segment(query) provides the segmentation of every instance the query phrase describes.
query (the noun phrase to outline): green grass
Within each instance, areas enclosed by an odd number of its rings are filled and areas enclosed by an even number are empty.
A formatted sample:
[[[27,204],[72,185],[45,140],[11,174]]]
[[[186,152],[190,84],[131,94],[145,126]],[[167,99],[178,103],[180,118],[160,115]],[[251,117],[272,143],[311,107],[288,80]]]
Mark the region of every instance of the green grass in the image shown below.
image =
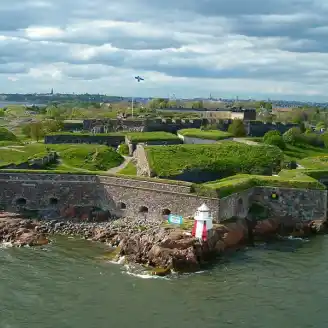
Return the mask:
[[[30,159],[37,158],[41,158],[47,155],[48,152],[44,144],[30,144],[22,147],[17,148],[8,146],[8,148],[4,149],[0,149],[0,167],[6,166],[12,164],[21,164],[28,161]]]
[[[175,135],[167,132],[159,131],[157,132],[130,132],[126,133],[126,135],[129,140],[134,143],[140,142],[155,141],[168,141],[175,140],[180,141],[180,139]]]
[[[253,146],[231,141],[225,141],[213,144],[201,145],[175,145],[163,147],[153,146],[149,146],[145,147],[149,163],[152,170],[158,177],[167,178],[174,178],[185,172],[196,170],[218,173],[222,178],[233,175],[237,173],[262,174],[271,174],[272,170],[279,172],[281,163],[283,159],[283,152],[276,147],[265,145]]]
[[[12,132],[5,128],[1,127],[0,128],[0,141],[17,141],[17,139],[16,135],[12,133]]]
[[[287,159],[292,160],[298,161],[301,159],[308,157],[318,156],[327,154],[328,156],[328,149],[326,148],[322,148],[304,144],[305,145],[298,145],[292,146],[294,145],[287,144],[284,153]]]
[[[50,151],[56,151],[60,156],[63,163],[58,166],[53,166],[53,168],[63,168],[68,167],[73,170],[79,169],[95,171],[100,170],[107,170],[113,167],[119,166],[124,160],[122,156],[116,152],[113,148],[101,145],[77,144],[59,144],[61,145],[50,144],[46,145],[41,143],[33,143],[17,148],[12,147],[5,149],[0,149],[0,167],[6,166],[10,164],[21,164],[33,158],[40,158],[45,156]]]
[[[118,172],[118,174],[127,175],[137,175],[137,168],[135,164],[131,161],[123,168],[123,169]]]
[[[59,155],[62,160],[64,165],[74,168],[83,169],[83,170],[100,171],[107,170],[114,167],[119,166],[125,159],[112,148],[103,145],[81,144],[47,144],[46,146],[50,149],[55,151],[59,153]]]
[[[216,140],[221,140],[234,137],[233,136],[233,135],[227,132],[222,131],[218,130],[205,130],[195,129],[191,128],[193,129],[183,129],[178,131],[179,134],[186,137],[191,137],[203,139]]]
[[[320,156],[312,157],[308,157],[298,161],[298,163],[307,169],[313,169],[317,170],[317,169],[321,170],[328,169],[328,154],[325,156]]]
[[[22,143],[18,140],[16,141],[0,141],[0,147],[6,147],[11,146],[22,145]]]
[[[193,190],[198,194],[203,196],[224,198],[234,193],[240,192],[257,186],[268,186],[273,187],[292,188],[315,189],[325,190],[325,186],[315,179],[300,172],[301,173],[296,174],[277,176],[245,175],[241,174],[224,179],[199,185],[193,185]]]

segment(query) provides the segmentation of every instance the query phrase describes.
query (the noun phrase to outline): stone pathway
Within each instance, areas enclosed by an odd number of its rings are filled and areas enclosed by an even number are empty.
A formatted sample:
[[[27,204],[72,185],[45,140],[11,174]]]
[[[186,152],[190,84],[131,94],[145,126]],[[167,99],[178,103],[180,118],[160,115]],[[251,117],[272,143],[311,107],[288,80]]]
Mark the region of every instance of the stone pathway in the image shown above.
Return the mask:
[[[106,171],[111,174],[115,174],[117,173],[128,165],[128,164],[132,159],[134,157],[127,156],[123,156],[124,158],[124,162],[120,165],[116,167],[112,168],[108,170]]]
[[[4,147],[0,147],[0,149],[9,150],[15,151],[18,152],[24,153],[25,151],[19,149],[13,148],[12,147],[14,146],[2,146]]]
[[[238,142],[250,145],[259,145],[259,143],[254,141],[249,140],[242,138],[234,138],[231,140]]]

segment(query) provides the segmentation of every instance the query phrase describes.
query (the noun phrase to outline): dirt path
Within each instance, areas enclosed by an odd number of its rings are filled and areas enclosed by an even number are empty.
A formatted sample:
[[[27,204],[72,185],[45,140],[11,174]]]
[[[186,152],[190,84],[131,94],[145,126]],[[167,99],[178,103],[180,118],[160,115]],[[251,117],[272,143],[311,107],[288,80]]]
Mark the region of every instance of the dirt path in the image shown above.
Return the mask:
[[[120,165],[116,167],[112,168],[106,171],[109,173],[114,174],[115,174],[127,166],[128,164],[132,159],[132,157],[128,156],[123,156],[124,158],[124,162]]]

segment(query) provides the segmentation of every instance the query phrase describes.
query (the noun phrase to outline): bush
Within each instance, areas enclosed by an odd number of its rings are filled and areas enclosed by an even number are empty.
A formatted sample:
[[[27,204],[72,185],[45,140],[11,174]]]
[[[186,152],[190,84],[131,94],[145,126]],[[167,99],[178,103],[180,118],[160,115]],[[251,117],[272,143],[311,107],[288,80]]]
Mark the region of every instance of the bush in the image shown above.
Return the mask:
[[[299,142],[306,144],[311,145],[315,147],[324,147],[325,145],[325,141],[324,143],[325,138],[324,136],[316,134],[317,133],[308,133],[301,134]],[[328,139],[327,137],[327,141],[328,143]],[[327,145],[328,147],[328,144]]]
[[[16,135],[12,133],[12,132],[5,128],[0,128],[0,141],[17,141],[17,139]]]
[[[281,135],[279,135],[275,134],[268,137],[264,140],[264,143],[271,145],[276,146],[281,149],[284,150],[286,147],[285,141],[283,139]]]
[[[118,153],[122,155],[123,156],[128,156],[129,154],[129,148],[127,144],[123,143],[119,145],[118,148]]]
[[[276,130],[273,130],[269,131],[266,133],[265,134],[263,137],[263,138],[264,143],[267,139],[272,137],[273,136],[281,136],[281,135],[280,131]]]
[[[302,134],[299,128],[295,127],[294,127],[290,129],[283,134],[283,138],[286,144],[287,143],[293,145],[294,145],[301,141],[302,139]]]
[[[233,136],[238,137],[245,137],[246,135],[246,133],[243,121],[239,119],[235,119],[229,126],[228,128],[228,132],[232,134]]]

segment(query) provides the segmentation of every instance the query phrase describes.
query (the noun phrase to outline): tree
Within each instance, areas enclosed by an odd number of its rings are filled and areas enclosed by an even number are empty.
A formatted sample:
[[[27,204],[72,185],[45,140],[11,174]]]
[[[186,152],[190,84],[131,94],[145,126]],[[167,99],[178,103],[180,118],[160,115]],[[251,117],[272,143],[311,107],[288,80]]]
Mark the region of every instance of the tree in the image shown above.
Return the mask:
[[[192,104],[192,108],[195,109],[203,109],[204,107],[203,101],[197,101],[193,103]]]
[[[30,129],[31,138],[37,141],[39,141],[43,136],[44,138],[45,133],[44,132],[44,128],[41,122],[34,122],[36,123],[31,123],[31,131]]]
[[[322,121],[318,122],[315,129],[318,131],[322,130],[320,129],[325,129],[326,127],[326,123]]]
[[[51,107],[47,107],[46,111],[47,115],[47,117],[54,119],[59,118],[61,113],[59,108],[54,106],[49,106]]]
[[[169,102],[168,100],[167,107],[170,108],[177,108],[178,106],[178,105],[176,100],[170,100]]]
[[[42,123],[44,132],[47,133],[57,132],[61,130],[62,130],[63,126],[63,121],[59,120],[47,120]]]
[[[269,136],[264,140],[264,143],[271,145],[276,146],[283,150],[286,148],[286,144],[281,135],[273,134]]]
[[[39,141],[43,136],[44,138],[45,133],[43,124],[40,122],[34,122],[23,126],[22,131],[25,135],[37,141]]]
[[[0,109],[0,117],[4,117],[5,116],[5,112],[4,109]]]
[[[267,132],[266,132],[263,138],[264,143],[267,139],[268,139],[274,136],[281,136],[281,135],[280,131],[276,130],[272,130]]]
[[[290,129],[283,134],[283,138],[285,142],[293,145],[300,141],[302,138],[302,134],[300,128],[295,127]]]
[[[229,126],[228,128],[228,132],[232,134],[233,136],[238,137],[245,137],[246,135],[246,133],[243,121],[239,119],[235,119]]]
[[[264,107],[268,110],[272,110],[272,104],[269,102],[265,103],[265,106]]]

